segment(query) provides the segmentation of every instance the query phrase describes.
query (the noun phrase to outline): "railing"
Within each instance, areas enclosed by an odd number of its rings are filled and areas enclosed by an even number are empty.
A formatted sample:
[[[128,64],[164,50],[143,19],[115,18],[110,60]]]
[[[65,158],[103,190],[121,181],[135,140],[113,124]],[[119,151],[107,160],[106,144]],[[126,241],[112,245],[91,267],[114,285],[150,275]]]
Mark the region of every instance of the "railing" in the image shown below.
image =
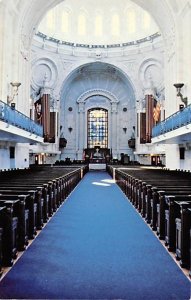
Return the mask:
[[[39,31],[35,34],[40,37],[45,41],[45,40],[53,42],[61,45],[65,45],[74,47],[91,48],[111,48],[124,47],[129,46],[136,45],[150,41],[151,42],[155,39],[161,36],[162,35],[158,32],[155,33],[149,36],[145,37],[144,38],[128,42],[119,44],[110,44],[106,45],[100,44],[102,45],[96,45],[82,44],[71,42],[62,41],[62,40],[51,37]]]
[[[11,107],[2,101],[0,99],[0,120],[9,124],[17,127],[27,131],[35,134],[42,137],[43,135],[43,127],[40,125],[36,123],[28,117],[23,114],[15,109]]]
[[[179,111],[168,117],[168,118],[161,122],[153,128],[152,132],[152,136],[153,138],[166,133],[174,130],[191,123],[191,104]]]

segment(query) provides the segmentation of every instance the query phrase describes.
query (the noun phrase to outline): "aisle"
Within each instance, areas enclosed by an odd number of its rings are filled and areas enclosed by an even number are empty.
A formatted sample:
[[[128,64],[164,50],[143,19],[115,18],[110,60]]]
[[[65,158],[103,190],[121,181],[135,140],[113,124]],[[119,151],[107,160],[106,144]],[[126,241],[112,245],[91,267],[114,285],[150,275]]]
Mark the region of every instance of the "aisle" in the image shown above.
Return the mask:
[[[160,300],[188,300],[190,293],[190,283],[176,264],[124,195],[106,172],[98,171],[88,173],[31,245],[0,283],[0,298],[29,299],[99,299]]]

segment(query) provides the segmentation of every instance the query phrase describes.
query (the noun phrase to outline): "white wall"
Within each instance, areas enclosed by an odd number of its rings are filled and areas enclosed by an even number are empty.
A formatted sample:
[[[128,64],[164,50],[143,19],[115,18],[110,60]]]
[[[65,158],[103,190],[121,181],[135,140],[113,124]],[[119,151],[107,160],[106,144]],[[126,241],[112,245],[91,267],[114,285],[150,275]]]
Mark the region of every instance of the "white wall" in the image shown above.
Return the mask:
[[[17,143],[15,149],[15,167],[18,168],[22,168],[20,169],[27,168],[29,167],[29,148],[28,144],[25,144]]]
[[[180,169],[180,160],[179,156],[180,158],[179,149],[179,145],[175,144],[168,144],[170,145],[166,145],[166,167],[170,169]]]

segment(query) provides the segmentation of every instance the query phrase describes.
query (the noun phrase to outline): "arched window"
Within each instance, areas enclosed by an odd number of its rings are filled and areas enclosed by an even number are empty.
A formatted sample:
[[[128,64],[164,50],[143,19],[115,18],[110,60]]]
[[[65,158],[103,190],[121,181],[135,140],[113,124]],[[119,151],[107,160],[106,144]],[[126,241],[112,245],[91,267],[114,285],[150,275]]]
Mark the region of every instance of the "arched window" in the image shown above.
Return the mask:
[[[81,35],[81,36],[86,34],[86,15],[85,17],[84,13],[81,13],[78,18],[78,34]]]
[[[120,34],[120,23],[119,16],[116,12],[112,17],[112,35],[119,36]]]
[[[149,29],[151,24],[151,20],[150,15],[146,12],[144,12],[143,17],[143,26],[144,30],[145,30]]]
[[[97,146],[101,147],[102,148],[107,148],[108,146],[108,112],[106,109],[98,108],[95,108],[88,110],[88,125],[87,142],[88,148],[93,148]]]
[[[130,9],[127,13],[127,27],[128,33],[132,34],[135,33],[136,29],[136,15],[134,10],[132,9]]]
[[[95,36],[102,36],[103,32],[103,20],[101,15],[99,13],[97,16],[96,14],[95,23]]]
[[[54,10],[53,9],[47,13],[47,24],[46,24],[48,29],[51,30],[53,30],[55,26]]]
[[[69,13],[66,11],[65,10],[62,14],[62,22],[61,29],[62,27],[62,32],[66,34],[69,32]]]

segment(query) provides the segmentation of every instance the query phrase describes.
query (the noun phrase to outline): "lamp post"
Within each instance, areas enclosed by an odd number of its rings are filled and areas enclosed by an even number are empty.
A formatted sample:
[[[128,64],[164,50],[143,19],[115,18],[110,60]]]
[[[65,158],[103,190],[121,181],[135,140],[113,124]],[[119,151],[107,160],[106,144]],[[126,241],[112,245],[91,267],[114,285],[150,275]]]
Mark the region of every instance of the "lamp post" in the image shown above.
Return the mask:
[[[177,91],[177,97],[180,97],[182,102],[186,105],[184,106],[187,106],[187,97],[184,98],[182,92],[181,94],[181,89],[184,85],[184,83],[178,83],[174,84],[174,85]]]
[[[8,94],[7,99],[8,104],[11,104],[11,106],[14,110],[15,106],[15,103],[13,102],[15,98],[16,95],[17,97],[18,93],[18,89],[21,84],[20,82],[12,82],[10,83],[13,89],[13,93],[12,96],[9,96]]]

